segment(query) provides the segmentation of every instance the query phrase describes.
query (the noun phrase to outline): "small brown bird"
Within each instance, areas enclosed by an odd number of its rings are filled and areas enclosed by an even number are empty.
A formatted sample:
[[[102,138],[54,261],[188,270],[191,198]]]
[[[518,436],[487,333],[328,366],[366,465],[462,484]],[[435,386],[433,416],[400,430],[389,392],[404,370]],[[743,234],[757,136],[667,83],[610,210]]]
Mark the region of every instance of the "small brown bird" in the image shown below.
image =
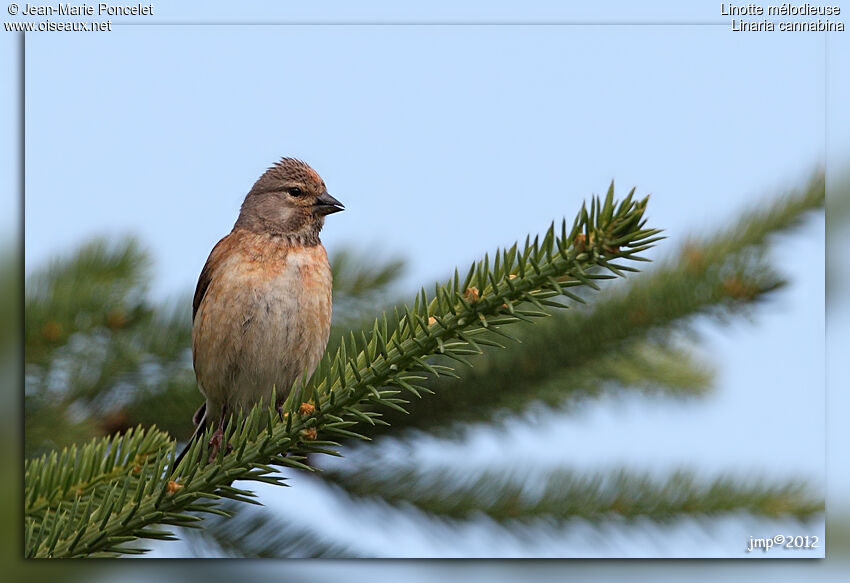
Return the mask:
[[[332,277],[326,251],[318,237],[326,216],[343,210],[342,204],[328,193],[323,181],[311,167],[296,158],[282,158],[259,178],[245,198],[233,230],[215,245],[201,272],[194,296],[192,343],[194,368],[199,389],[207,400],[195,414],[196,436],[201,435],[209,423],[218,426],[210,441],[210,460],[216,456],[222,445],[224,423],[229,414],[270,399],[274,388],[279,406],[302,374],[312,374],[326,348],[330,329]]]

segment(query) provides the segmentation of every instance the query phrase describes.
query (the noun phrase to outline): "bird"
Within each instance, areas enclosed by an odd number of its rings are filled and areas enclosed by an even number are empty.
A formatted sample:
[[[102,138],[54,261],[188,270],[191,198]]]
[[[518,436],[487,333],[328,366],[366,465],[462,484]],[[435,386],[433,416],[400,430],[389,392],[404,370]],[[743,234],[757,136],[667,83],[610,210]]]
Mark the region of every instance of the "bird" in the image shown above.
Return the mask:
[[[196,431],[174,463],[175,468],[194,442],[211,425],[217,427],[209,441],[210,450],[209,461],[213,461],[222,447],[223,432],[228,416],[262,402],[269,402],[274,391],[278,409],[298,379],[313,373],[326,348],[330,330],[332,307],[332,275],[327,253],[319,237],[327,215],[345,210],[343,204],[329,194],[324,182],[315,170],[299,159],[284,157],[265,171],[246,195],[233,229],[214,246],[199,276],[192,304],[192,361],[198,387],[205,400],[193,417]]]

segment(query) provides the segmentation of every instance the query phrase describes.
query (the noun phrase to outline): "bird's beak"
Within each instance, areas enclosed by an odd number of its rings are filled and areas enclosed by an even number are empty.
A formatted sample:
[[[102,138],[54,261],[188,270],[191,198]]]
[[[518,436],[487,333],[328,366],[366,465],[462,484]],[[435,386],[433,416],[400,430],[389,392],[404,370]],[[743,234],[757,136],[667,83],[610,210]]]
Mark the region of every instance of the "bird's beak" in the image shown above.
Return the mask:
[[[343,204],[326,192],[325,192],[317,198],[314,207],[317,213],[323,216],[344,210]]]

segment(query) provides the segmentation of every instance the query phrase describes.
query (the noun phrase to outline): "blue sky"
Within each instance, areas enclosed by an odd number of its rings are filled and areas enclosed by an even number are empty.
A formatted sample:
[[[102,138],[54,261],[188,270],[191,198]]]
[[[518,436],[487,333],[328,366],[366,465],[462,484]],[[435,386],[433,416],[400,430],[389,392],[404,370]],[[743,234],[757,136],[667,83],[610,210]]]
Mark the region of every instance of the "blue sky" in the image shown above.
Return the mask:
[[[136,233],[155,257],[154,295],[163,298],[190,291],[212,245],[231,228],[243,196],[260,173],[281,155],[297,156],[312,164],[347,210],[329,218],[322,237],[330,251],[349,244],[386,256],[403,255],[411,264],[402,288],[410,291],[499,246],[544,229],[552,219],[572,218],[586,195],[603,192],[613,178],[620,192],[652,193],[649,221],[670,236],[654,253],[657,258],[692,234],[708,232],[762,199],[802,182],[825,157],[825,44],[823,34],[734,34],[729,26],[340,25],[120,26],[104,34],[30,34],[26,40],[26,270],[96,234]],[[823,216],[782,240],[775,257],[786,274],[805,274],[756,316],[756,324],[704,329],[706,356],[720,368],[717,394],[694,406],[639,402],[599,404],[577,423],[553,417],[545,427],[553,439],[595,444],[564,460],[584,467],[632,460],[637,467],[662,468],[695,460],[708,472],[755,469],[771,476],[805,476],[819,484],[824,470],[824,384]],[[223,3],[205,3],[206,9],[156,4],[160,21],[317,21],[331,17],[335,22],[418,21],[557,21],[722,22],[718,3],[674,4],[601,3],[596,7],[539,2],[520,9],[508,3],[407,7],[373,2],[349,8],[347,3],[281,7],[259,2],[242,9]],[[830,109],[831,153],[848,150],[846,110]],[[474,449],[484,464],[499,436],[481,434]],[[790,436],[780,443],[764,440],[777,434]],[[526,435],[518,449],[526,452],[532,437]]]
[[[33,36],[28,40],[27,125],[27,263],[32,265],[87,233],[136,231],[152,248],[160,271],[154,289],[166,293],[190,286],[212,244],[231,227],[242,198],[257,176],[281,155],[299,156],[313,165],[349,210],[330,221],[323,237],[329,247],[350,242],[408,256],[417,264],[412,283],[443,274],[447,268],[528,232],[537,232],[555,217],[574,214],[583,196],[604,190],[610,180],[654,194],[651,217],[675,236],[729,215],[771,189],[795,183],[823,158],[823,42],[816,35],[789,43],[779,36],[741,39],[721,27],[495,27],[253,26],[249,27],[127,27],[111,32],[107,51],[102,37]]]

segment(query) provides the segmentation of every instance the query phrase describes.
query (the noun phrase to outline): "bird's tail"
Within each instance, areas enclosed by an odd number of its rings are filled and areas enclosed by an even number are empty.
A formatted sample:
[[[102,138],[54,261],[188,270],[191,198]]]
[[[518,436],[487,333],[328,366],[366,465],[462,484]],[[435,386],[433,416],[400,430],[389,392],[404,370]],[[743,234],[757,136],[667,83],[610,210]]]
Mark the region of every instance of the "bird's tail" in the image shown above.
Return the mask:
[[[177,457],[174,463],[174,468],[178,467],[180,463],[197,439],[204,434],[207,424],[207,409],[206,402],[204,402],[193,415],[193,421],[196,427],[193,434]]]

